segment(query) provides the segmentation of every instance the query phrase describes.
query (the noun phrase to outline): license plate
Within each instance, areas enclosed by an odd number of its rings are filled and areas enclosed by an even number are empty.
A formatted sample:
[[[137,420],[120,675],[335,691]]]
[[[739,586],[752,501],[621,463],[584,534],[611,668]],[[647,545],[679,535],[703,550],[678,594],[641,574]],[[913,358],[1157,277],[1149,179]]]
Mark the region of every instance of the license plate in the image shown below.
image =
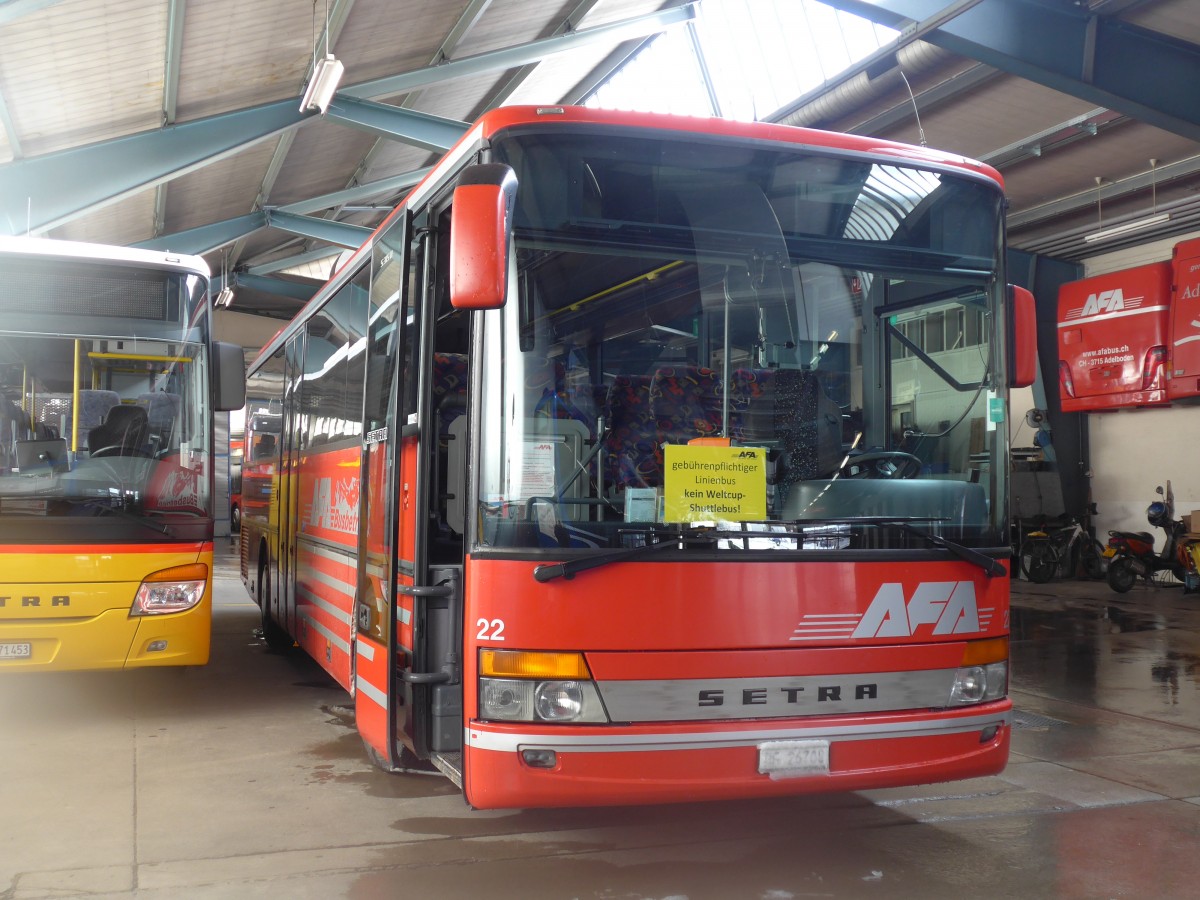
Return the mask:
[[[767,742],[758,745],[758,773],[769,775],[773,780],[798,777],[829,774],[829,742],[825,740],[796,740]]]
[[[30,642],[6,642],[0,644],[0,659],[26,659],[32,657],[32,646]]]

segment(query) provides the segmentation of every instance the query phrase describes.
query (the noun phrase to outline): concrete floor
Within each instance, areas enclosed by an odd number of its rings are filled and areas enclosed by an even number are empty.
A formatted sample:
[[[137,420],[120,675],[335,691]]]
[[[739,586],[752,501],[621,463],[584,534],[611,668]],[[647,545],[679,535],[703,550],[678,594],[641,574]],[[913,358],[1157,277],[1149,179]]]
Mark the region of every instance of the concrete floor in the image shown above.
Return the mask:
[[[472,812],[439,776],[389,776],[370,766],[348,718],[347,698],[309,661],[270,654],[252,638],[258,611],[244,594],[231,553],[218,568],[213,660],[199,670],[0,677],[0,900],[73,897],[222,898],[578,898],[680,900],[787,900],[804,897],[957,898],[1165,898],[1200,897],[1200,597],[1139,587],[1120,597],[1102,583],[1018,584],[1013,599],[1014,696],[1019,711],[1012,762],[1002,776],[946,785],[786,800],[665,807],[517,812]]]

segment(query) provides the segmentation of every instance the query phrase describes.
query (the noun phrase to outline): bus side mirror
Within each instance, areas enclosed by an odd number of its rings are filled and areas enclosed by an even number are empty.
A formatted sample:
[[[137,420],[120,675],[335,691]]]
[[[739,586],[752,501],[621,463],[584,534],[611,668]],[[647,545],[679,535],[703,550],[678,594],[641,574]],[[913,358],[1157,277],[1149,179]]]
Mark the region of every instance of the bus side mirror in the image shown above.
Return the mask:
[[[517,180],[512,168],[502,164],[476,164],[464,170],[454,191],[450,240],[450,298],[452,306],[459,309],[493,309],[502,307],[507,299],[509,260]]]
[[[213,403],[215,411],[233,411],[241,409],[245,405],[246,391],[246,369],[244,349],[239,345],[226,342],[213,342],[214,379],[213,377],[214,392]]]
[[[1033,293],[1024,288],[1009,284],[1008,289],[1009,332],[1008,336],[1009,358],[1009,387],[1027,387],[1033,384],[1036,378],[1037,355],[1036,310]]]

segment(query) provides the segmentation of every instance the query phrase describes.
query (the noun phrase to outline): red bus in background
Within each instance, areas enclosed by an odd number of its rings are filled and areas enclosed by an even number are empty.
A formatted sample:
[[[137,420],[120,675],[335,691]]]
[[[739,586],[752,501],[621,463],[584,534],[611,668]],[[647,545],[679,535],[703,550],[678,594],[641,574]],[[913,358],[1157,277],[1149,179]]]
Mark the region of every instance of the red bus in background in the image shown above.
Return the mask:
[[[244,438],[231,438],[229,454],[230,464],[229,484],[230,504],[230,522],[232,530],[237,532],[240,528],[242,503],[241,491],[242,487],[242,468],[244,457]]]
[[[1005,767],[1012,719],[1008,690],[1007,388],[1033,379],[1033,297],[1004,287],[1002,187],[998,173],[972,161],[877,140],[779,126],[554,107],[487,112],[249,368],[241,567],[273,647],[302,646],[353,696],[358,728],[373,759],[388,770],[440,769],[476,808],[638,803],[767,796],[940,781],[994,773]]]
[[[1200,396],[1200,239],[1177,243],[1169,260],[1079,280],[1061,286],[1058,301],[1058,337],[1060,397],[1064,412],[1109,410],[1130,407],[1165,405],[1176,400]]]
[[[1200,239],[1181,242],[1174,247],[1172,256],[1173,278],[1171,301],[1170,341],[1168,394],[1172,400],[1200,396]]]

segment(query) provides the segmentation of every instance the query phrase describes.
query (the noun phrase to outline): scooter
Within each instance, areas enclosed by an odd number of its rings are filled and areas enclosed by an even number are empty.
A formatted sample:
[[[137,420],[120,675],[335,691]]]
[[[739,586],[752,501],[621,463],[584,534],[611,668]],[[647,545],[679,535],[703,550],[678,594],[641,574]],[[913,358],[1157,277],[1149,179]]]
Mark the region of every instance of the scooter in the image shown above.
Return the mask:
[[[1163,529],[1166,534],[1166,541],[1161,552],[1155,553],[1153,535],[1149,532],[1109,531],[1108,549],[1112,554],[1108,565],[1107,578],[1110,588],[1119,593],[1125,593],[1132,588],[1139,576],[1153,582],[1154,572],[1168,571],[1184,584],[1185,592],[1200,588],[1200,575],[1185,536],[1186,528],[1182,521],[1174,519],[1173,496],[1169,480],[1165,492],[1161,485],[1155,490],[1164,499],[1150,503],[1146,513],[1149,524]]]

